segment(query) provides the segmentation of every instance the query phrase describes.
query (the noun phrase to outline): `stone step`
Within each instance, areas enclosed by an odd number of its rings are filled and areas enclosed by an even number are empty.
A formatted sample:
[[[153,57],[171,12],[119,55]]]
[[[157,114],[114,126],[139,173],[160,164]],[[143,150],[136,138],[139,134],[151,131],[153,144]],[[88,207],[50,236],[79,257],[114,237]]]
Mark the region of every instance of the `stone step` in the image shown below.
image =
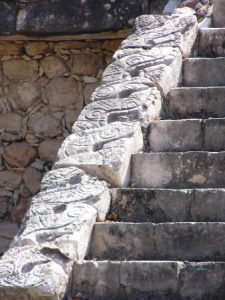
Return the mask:
[[[182,188],[221,188],[225,187],[225,152],[197,152],[183,152],[153,153],[155,152],[134,154],[131,160],[131,167],[132,171],[131,178],[131,183],[132,187],[161,188],[173,188],[177,189]]]
[[[225,223],[212,223],[208,222],[196,223],[162,223],[158,224],[150,223],[116,223],[96,223],[94,227],[90,251],[88,257],[101,260],[107,259],[114,260],[176,260],[199,261],[205,261],[209,260],[216,261],[225,261]]]
[[[122,188],[117,189],[113,189],[111,193],[112,197],[112,204],[110,216],[119,221],[126,222],[151,222],[155,223],[170,222],[225,222],[225,189],[199,189],[183,190],[161,189],[149,189],[139,188],[135,189],[129,188]]]
[[[214,0],[213,3],[213,26],[216,27],[225,27],[225,5],[224,0]]]
[[[167,120],[155,121],[151,123],[150,128],[149,138],[150,151],[156,152],[177,151],[221,151],[225,150],[225,118],[217,119],[198,119],[176,120]]]
[[[199,44],[198,53],[200,57],[224,57],[225,55],[225,28],[202,28],[199,33]]]
[[[225,299],[225,290],[224,286],[225,270],[225,262],[205,262],[201,263],[189,262],[153,261],[85,261],[76,263],[74,267],[72,279],[72,287],[71,296],[76,298],[83,297],[83,299],[114,300],[184,300],[191,299],[198,300],[206,300]]]
[[[164,103],[163,116],[165,118],[177,119],[188,118],[202,118],[213,117],[215,118],[220,117],[225,117],[225,87],[207,87],[203,88],[193,87],[184,87],[180,88],[175,88],[171,90],[167,98]]]
[[[184,60],[183,67],[183,85],[190,87],[206,87],[221,86],[225,86],[225,57],[218,58],[191,58]]]

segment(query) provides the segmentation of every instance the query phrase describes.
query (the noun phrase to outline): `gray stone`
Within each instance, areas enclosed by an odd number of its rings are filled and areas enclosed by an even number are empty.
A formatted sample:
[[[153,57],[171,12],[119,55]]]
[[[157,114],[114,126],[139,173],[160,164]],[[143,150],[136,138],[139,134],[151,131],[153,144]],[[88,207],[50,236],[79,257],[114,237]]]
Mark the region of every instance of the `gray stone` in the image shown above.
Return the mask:
[[[181,52],[184,56],[189,56],[191,52],[194,43],[198,32],[198,28],[196,18],[193,14],[193,12],[188,11],[185,9],[181,9],[176,13],[171,16],[141,16],[136,19],[135,24],[135,32],[122,42],[121,50],[127,49],[134,50],[142,48],[147,49],[151,49],[155,47],[168,47],[179,48]],[[118,57],[119,52],[115,54]]]
[[[126,222],[152,222],[156,223],[167,222],[171,222],[192,221],[192,218],[188,214],[190,203],[193,197],[191,190],[181,190],[155,189],[157,190],[150,189],[125,188],[121,189],[112,189],[112,202],[111,213],[115,214],[116,220]],[[207,206],[205,206],[206,216],[208,211]],[[196,209],[198,209],[198,205],[196,203]],[[211,221],[214,221],[213,216]],[[223,202],[221,199],[221,206]],[[213,211],[217,211],[215,208]]]
[[[32,114],[30,114],[28,120],[27,125],[29,130],[34,134],[40,137],[55,137],[61,135],[62,131],[62,126],[60,121],[56,118],[53,115],[47,108],[44,108]]]
[[[61,192],[62,201],[59,201],[55,203],[48,201],[51,196],[57,196],[56,194],[45,192],[32,199],[31,207],[26,215],[18,236],[14,241],[11,248],[23,247],[26,246],[40,247],[43,249],[53,250],[70,260],[76,260],[83,259],[86,254],[92,229],[96,218],[97,210],[89,205],[77,202],[64,204],[63,201],[63,192]]]
[[[185,86],[194,87],[201,87],[224,86],[225,84],[224,76],[225,74],[225,58],[221,57],[222,58],[194,58],[186,59],[184,62],[184,76],[183,80]]]
[[[15,34],[16,30],[16,19],[17,9],[15,4],[7,1],[1,1],[0,4],[0,34],[2,35]]]
[[[82,131],[71,135],[66,139],[59,150],[58,155],[59,160],[54,164],[54,168],[72,166],[76,166],[82,169],[90,175],[103,179],[116,186],[128,185],[130,178],[130,159],[132,154],[138,152],[142,149],[143,143],[141,128],[139,123],[125,122],[118,122],[118,121],[102,127],[98,130],[93,130],[86,133]]]
[[[45,162],[50,163],[54,163],[56,160],[58,151],[63,141],[62,139],[47,139],[40,143],[40,144],[38,148],[38,152],[41,159],[42,160]]]
[[[204,189],[198,190],[198,189],[194,191],[194,196],[191,202],[190,209],[191,219],[196,222],[202,222],[206,221],[213,222],[224,222],[225,210],[224,201],[225,203],[225,190],[223,189]]]
[[[28,189],[32,195],[33,195],[37,194],[40,188],[41,181],[43,174],[42,176],[42,172],[34,168],[30,167],[28,167],[25,171],[23,175],[23,178],[25,185]]]
[[[65,288],[68,284],[69,274],[72,266],[70,262],[56,251],[47,249],[42,249],[32,246],[27,246],[25,247],[18,247],[12,248],[4,254],[5,255],[1,258],[0,269],[0,299],[21,300],[25,300],[29,299],[33,300],[40,299],[48,299],[61,300],[65,293]]]
[[[86,204],[93,205],[97,210],[97,214],[98,220],[104,220],[107,213],[109,209],[110,201],[110,196],[105,182],[99,181],[95,178],[89,176],[83,171],[74,167],[68,167],[64,169],[53,170],[45,175],[42,181],[41,191],[46,191],[46,196],[49,197],[48,203],[54,202],[54,198],[58,193],[57,197],[61,198],[60,194],[64,194],[65,198],[62,200],[64,204],[68,203],[80,202]]]
[[[112,299],[118,299],[120,286],[120,262],[114,262],[106,261],[102,262],[92,261],[85,261],[83,262],[77,262],[74,264],[73,273],[72,290],[71,294],[74,295],[78,294],[78,295],[82,294],[86,296],[96,297],[98,299],[103,299],[107,300]]]
[[[7,221],[2,221],[4,222],[0,222],[0,255],[1,255],[6,251],[8,250],[9,246],[12,241],[14,237],[17,233],[18,229],[18,225],[15,223]]]
[[[155,121],[150,124],[150,129],[149,140],[150,150],[154,152],[177,151],[188,151],[203,150],[202,135],[201,120],[177,120],[173,121],[169,120],[162,120],[160,121]]]
[[[205,149],[207,149],[209,151],[221,151],[225,150],[225,119],[207,119],[205,123]]]
[[[158,47],[152,47],[152,49],[138,49],[132,50],[132,53],[124,49],[118,51],[114,56],[117,60],[107,67],[103,74],[102,83],[106,83],[118,81],[120,82],[124,78],[134,77],[135,74],[138,74],[139,80],[143,84],[150,86],[157,86],[162,93],[166,95],[171,88],[177,86],[179,82],[180,78],[180,74],[182,63],[182,58],[181,53],[179,48],[165,47],[158,45]],[[124,54],[129,54],[129,56]]]
[[[149,122],[159,115],[161,107],[162,98],[159,92],[156,88],[150,88],[136,92],[131,93],[129,96],[123,98],[118,96],[113,97],[112,93],[114,92],[114,87],[112,86],[105,89],[106,93],[108,90],[112,98],[104,100],[104,88],[100,86],[102,97],[96,101],[95,101],[86,106],[82,111],[77,121],[73,127],[73,133],[80,133],[87,131],[93,131],[106,125],[114,122],[125,121],[135,122],[136,121],[140,121],[143,126],[149,125]],[[115,89],[118,93],[120,86],[118,84],[118,89]]]
[[[13,198],[13,192],[7,191],[6,188],[2,187],[4,188],[0,189],[0,218],[1,220],[5,218],[9,212],[12,206]]]
[[[132,299],[132,297],[135,299],[134,295],[138,295],[138,298],[143,299],[141,298],[148,299],[153,297],[162,298],[169,295],[176,295],[179,285],[179,274],[184,264],[180,262],[169,262],[171,261],[163,262],[156,261],[154,262],[147,261],[145,262],[141,261],[139,262],[131,261],[129,262],[121,262],[120,277],[120,284],[123,289],[127,299]]]
[[[225,222],[225,193],[224,189],[191,189],[185,190],[177,189],[178,190],[167,189],[121,188],[123,189],[113,189],[111,193],[112,195],[112,203],[111,212],[115,217],[115,221],[130,222],[152,222],[156,223],[169,222]]]
[[[153,153],[137,154],[132,156],[132,170],[131,183],[135,186],[141,187],[158,188],[166,187],[169,188],[202,188],[200,187],[208,188],[212,187],[223,188],[225,183],[224,180],[224,175],[225,171],[224,166],[225,152],[181,152],[175,153],[169,152],[171,153]]]
[[[14,109],[18,109],[23,111],[27,111],[29,109],[35,104],[41,101],[42,99],[42,94],[40,85],[36,82],[27,82],[21,83],[22,82],[18,83],[10,84],[9,89],[9,93],[7,97],[8,99],[12,104],[14,108]]]
[[[63,0],[49,0],[44,2],[40,1],[32,2],[32,4],[19,11],[17,22],[17,32],[25,32],[31,34],[40,34],[44,32],[46,34],[60,34],[96,32],[111,30],[117,30],[124,26],[128,26],[132,25],[134,18],[144,13],[149,13],[148,5],[148,1],[144,1],[141,3],[136,0],[131,3],[130,1],[116,2],[111,2],[105,1],[101,4],[99,3],[93,6],[93,3],[89,0],[85,4],[79,1],[69,0],[65,8]],[[49,15],[53,16],[49,19]]]
[[[213,263],[215,262],[203,262],[199,263],[188,263],[185,268],[181,271],[180,280],[181,284],[180,289],[180,297],[183,299],[187,299],[187,298],[199,300],[208,299],[215,299],[220,297],[222,300],[225,295],[224,288],[225,266],[224,262]]]
[[[169,94],[167,99],[164,104],[164,115],[171,118],[175,119],[190,118],[214,117],[224,117],[225,115],[224,109],[225,103],[225,91],[224,87],[222,87],[188,88],[183,87],[181,88],[176,88],[171,90]]]
[[[225,8],[224,1],[222,0],[214,0],[213,13],[213,27],[225,27],[225,20],[224,16],[225,12]]]
[[[151,260],[155,256],[154,239],[154,225],[150,223],[142,223],[138,224],[130,223],[96,223],[94,227],[89,257],[95,258],[101,260],[107,259],[116,260],[141,260],[146,259]]]
[[[93,237],[91,245],[90,257],[102,260],[106,259],[117,260],[178,260],[201,261],[223,261],[225,256],[223,237],[225,229],[225,223],[189,223],[165,223],[161,224],[145,223],[97,223],[94,228]]]
[[[215,28],[217,29],[211,28],[205,28],[200,30],[199,49],[199,56],[206,57],[224,57],[225,55],[224,42],[225,44],[225,29],[223,28]]]
[[[118,299],[148,299],[151,297],[156,297],[158,298],[170,295],[174,296],[177,293],[180,271],[184,264],[177,262],[142,262],[127,261],[121,262],[97,261],[83,261],[75,264],[73,274],[73,286],[72,295],[78,295],[86,297],[92,297],[103,300]]]

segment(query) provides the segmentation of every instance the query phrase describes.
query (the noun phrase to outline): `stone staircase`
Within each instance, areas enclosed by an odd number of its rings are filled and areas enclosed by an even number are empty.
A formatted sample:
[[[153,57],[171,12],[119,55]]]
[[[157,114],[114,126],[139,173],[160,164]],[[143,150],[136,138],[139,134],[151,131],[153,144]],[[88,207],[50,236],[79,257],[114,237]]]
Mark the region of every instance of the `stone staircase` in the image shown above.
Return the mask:
[[[200,33],[198,57],[184,60],[183,69],[183,86],[171,90],[165,102],[161,120],[151,123],[148,136],[150,152],[133,155],[131,187],[112,190],[112,215],[117,222],[96,223],[88,259],[75,265],[72,280],[72,294],[79,299],[136,299],[167,300],[184,299],[225,300],[225,135],[225,56],[225,29],[202,29]]]

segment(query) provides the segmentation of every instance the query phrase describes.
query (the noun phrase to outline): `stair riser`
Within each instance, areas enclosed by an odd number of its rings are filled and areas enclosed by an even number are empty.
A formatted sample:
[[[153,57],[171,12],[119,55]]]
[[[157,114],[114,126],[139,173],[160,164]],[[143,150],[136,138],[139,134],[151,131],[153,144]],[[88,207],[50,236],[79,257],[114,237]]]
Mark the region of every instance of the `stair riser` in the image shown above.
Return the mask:
[[[91,299],[106,300],[118,299],[121,300],[172,300],[185,300],[189,299],[200,300],[206,300],[225,299],[224,283],[225,271],[225,263],[193,263],[171,262],[110,262],[106,261],[100,262],[94,262],[90,261],[85,263],[78,263],[74,265],[72,288],[72,295],[74,296],[78,294]]]
[[[225,150],[225,119],[210,119],[208,120],[196,120],[160,121],[152,122],[150,126],[149,142],[150,146],[150,151],[156,152],[179,151],[221,151]]]
[[[148,153],[136,154],[132,156],[132,170],[131,183],[133,187],[160,188],[212,188],[210,187],[219,188],[223,188],[225,185],[225,153],[223,152],[216,153],[210,152],[189,152],[183,153],[179,152],[175,153],[169,152],[167,153]]]
[[[168,118],[174,119],[195,118],[202,118],[213,117],[215,118],[220,117],[225,117],[225,109],[224,111],[225,103],[225,88],[216,87],[214,88],[182,88],[172,89],[168,97],[164,103],[164,113],[163,117]]]
[[[208,189],[204,190],[166,190],[138,189],[116,189],[112,191],[112,206],[111,210],[119,221],[130,222],[152,222],[156,223],[169,222],[225,222],[225,190]]]
[[[200,29],[199,48],[199,56],[204,57],[225,57],[225,29],[223,28],[216,29],[210,28]]]
[[[225,260],[225,223],[165,223],[161,224],[145,223],[140,223],[136,224],[132,223],[97,223],[94,229],[90,253],[89,257],[102,260],[106,259],[115,260],[177,260],[206,261],[208,260],[221,261]]]
[[[183,70],[183,85],[189,87],[202,87],[225,86],[225,58],[217,58],[213,59],[207,58],[191,58],[193,59],[188,59],[184,61]]]

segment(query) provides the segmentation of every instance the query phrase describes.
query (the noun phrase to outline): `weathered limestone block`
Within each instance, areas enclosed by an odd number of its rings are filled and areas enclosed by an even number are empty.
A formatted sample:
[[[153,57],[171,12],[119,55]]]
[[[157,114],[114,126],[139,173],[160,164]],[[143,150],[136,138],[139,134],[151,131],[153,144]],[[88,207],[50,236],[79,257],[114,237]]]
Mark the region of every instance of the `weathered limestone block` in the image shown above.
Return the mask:
[[[42,67],[43,66],[45,74],[46,74],[47,78],[52,79],[61,76],[68,71],[67,67],[65,65],[62,60],[61,60],[55,56],[47,56],[49,57],[45,57],[41,62]]]
[[[33,60],[29,61],[26,61],[22,59],[17,59],[13,60],[5,61],[3,63],[3,69],[4,73],[8,78],[9,80],[16,81],[32,81],[38,78],[38,65],[37,61]]]
[[[126,49],[124,50],[118,51],[118,59],[106,68],[105,72],[103,74],[102,82],[105,83],[118,81],[121,82],[124,78],[128,79],[133,77],[134,78],[137,76],[139,80],[149,86],[156,86],[166,95],[170,89],[178,85],[179,81],[182,63],[182,57],[179,48],[165,47],[156,47],[147,50],[143,50],[136,49],[132,50],[132,52]]]
[[[42,95],[41,88],[38,82],[25,82],[23,83],[19,82],[21,83],[10,84],[9,89],[8,100],[11,102],[14,109],[18,109],[24,111],[28,110],[30,108],[36,103],[41,101],[42,97]]]
[[[66,168],[53,170],[45,175],[42,181],[41,191],[46,191],[48,190],[55,193],[63,191],[64,194],[66,194],[64,200],[67,203],[79,202],[88,204],[94,206],[97,210],[97,216],[99,220],[104,220],[109,208],[110,200],[109,192],[107,188],[107,184],[103,181],[99,181],[95,178],[91,177],[81,170],[75,167],[70,167]]]
[[[187,13],[187,10],[181,9],[176,11],[176,13],[170,16],[153,16],[155,15],[147,16],[141,16],[136,19],[135,24],[135,32],[122,42],[121,50],[132,48],[130,49],[138,48],[151,49],[154,47],[178,47],[184,56],[188,56],[190,53],[196,38],[198,31],[198,26],[196,18],[193,14],[193,12]]]
[[[130,122],[141,121],[141,125],[148,125],[150,121],[159,115],[161,107],[161,96],[159,92],[155,87],[150,89],[146,88],[147,89],[137,92],[132,92],[129,96],[125,97],[118,95],[109,99],[104,99],[104,94],[101,100],[95,101],[86,106],[81,113],[78,119],[75,123],[73,127],[73,133],[81,134],[83,132],[89,132],[105,126],[114,122],[119,121],[123,122],[126,121]],[[104,86],[99,88],[100,93],[96,93],[99,97],[102,92]],[[115,92],[120,92],[119,88]],[[113,84],[111,88],[114,88]],[[118,87],[120,87],[119,83]],[[107,86],[106,89],[107,93]]]
[[[21,230],[18,236],[13,243],[13,247],[29,245],[42,245],[43,248],[55,249],[63,255],[73,260],[81,259],[85,256],[89,243],[90,235],[97,215],[99,220],[104,220],[110,204],[110,196],[106,184],[88,176],[82,171],[74,167],[60,169],[51,171],[44,177],[41,188],[41,192],[32,200],[31,206],[26,216]]]
[[[46,92],[47,98],[51,106],[60,107],[64,108],[69,106],[82,107],[83,105],[83,99],[81,91],[82,88],[80,84],[76,81],[70,78],[66,79],[67,78],[57,78],[55,79],[54,79],[48,84]]]
[[[38,247],[30,246],[18,247],[12,248],[5,253],[1,260],[0,267],[0,299],[21,300],[34,300],[41,299],[61,300],[65,292],[65,288],[67,285],[71,268],[71,262],[62,255],[56,251],[47,249],[39,249]]]
[[[23,247],[27,245],[40,246],[44,249],[54,250],[71,260],[76,260],[83,259],[87,252],[90,236],[96,217],[97,212],[95,208],[83,203],[71,202],[67,204],[63,203],[64,195],[63,197],[63,191],[60,193],[51,193],[46,192],[40,193],[37,197],[33,198],[32,202],[18,236],[12,244],[12,248],[19,247]],[[57,200],[57,196],[61,196],[61,201]],[[48,201],[50,198],[51,202]]]
[[[0,219],[2,219],[7,215],[10,210],[12,204],[13,192],[5,190],[6,189],[0,189]]]
[[[3,152],[3,157],[10,166],[15,167],[22,168],[27,166],[36,158],[37,154],[35,150],[35,149],[25,142],[19,142],[17,143],[13,143],[8,145],[4,147]]]
[[[17,10],[16,5],[12,2],[5,1],[1,1],[0,4],[0,34],[6,35],[11,34],[15,34],[16,30],[16,18]]]
[[[67,5],[65,6],[64,0],[48,0],[46,1],[37,1],[33,2],[28,6],[20,10],[17,21],[17,31],[22,32],[40,34],[44,32],[45,34],[54,33],[67,33],[94,32],[99,32],[109,30],[116,30],[124,26],[128,26],[132,25],[134,18],[144,13],[149,13],[148,2],[147,0],[141,2],[137,0],[131,1],[127,0],[121,1],[114,1],[110,2],[106,1],[97,2],[93,4],[93,0],[88,0],[84,2],[77,0],[67,0]]]
[[[130,176],[130,158],[132,154],[141,151],[143,144],[143,140],[140,125],[138,122],[134,123],[130,122],[115,122],[99,128],[101,129],[88,131],[70,135],[64,142],[61,147],[58,154],[59,161],[55,162],[54,168],[65,167],[73,165],[82,169],[92,176],[96,176],[106,180],[112,184],[118,186],[120,186],[128,184]]]

